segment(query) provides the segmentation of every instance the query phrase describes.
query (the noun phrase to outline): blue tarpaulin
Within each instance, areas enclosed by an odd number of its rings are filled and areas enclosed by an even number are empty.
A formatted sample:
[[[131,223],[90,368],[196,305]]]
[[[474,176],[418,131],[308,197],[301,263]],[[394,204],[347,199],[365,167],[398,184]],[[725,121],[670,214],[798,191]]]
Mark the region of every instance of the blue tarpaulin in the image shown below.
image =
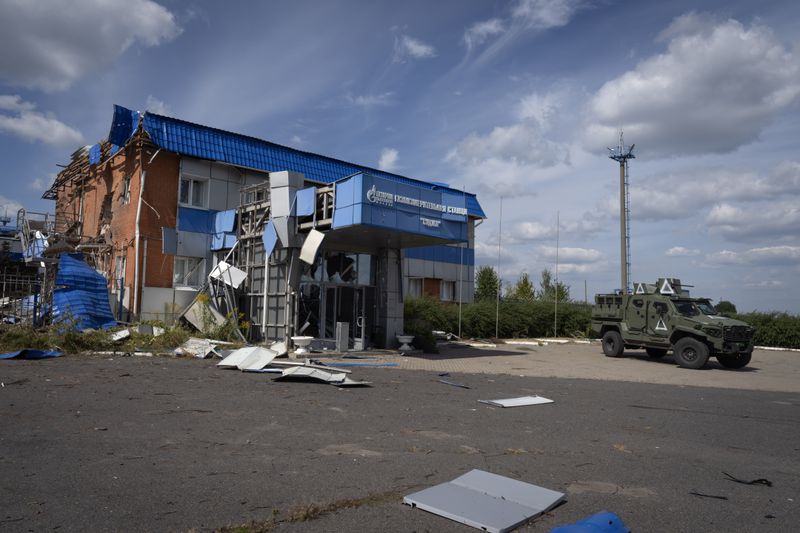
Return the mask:
[[[626,527],[618,515],[611,512],[602,512],[570,525],[557,527],[550,530],[550,533],[630,533],[631,530]]]
[[[235,225],[236,209],[216,212],[214,216],[213,225],[213,229],[211,250],[214,251],[231,248],[236,243]]]
[[[58,357],[62,356],[62,352],[56,351],[48,351],[32,349],[24,349],[19,351],[4,353],[0,353],[0,360],[9,359],[38,359]]]
[[[89,328],[98,329],[105,329],[116,325],[110,308],[107,284],[105,278],[83,261],[81,254],[61,254],[53,295],[52,315],[54,322],[70,320],[74,322],[75,328],[79,331]]]

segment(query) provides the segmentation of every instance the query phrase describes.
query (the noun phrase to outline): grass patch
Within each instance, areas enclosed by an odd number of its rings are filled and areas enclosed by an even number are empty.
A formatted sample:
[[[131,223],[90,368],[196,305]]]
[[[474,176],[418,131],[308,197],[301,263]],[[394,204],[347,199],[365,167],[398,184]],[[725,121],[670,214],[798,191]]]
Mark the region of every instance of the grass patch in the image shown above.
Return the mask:
[[[397,491],[390,491],[381,493],[371,494],[360,498],[335,500],[331,502],[323,503],[314,502],[293,507],[286,513],[285,518],[279,518],[280,510],[273,510],[273,517],[268,520],[260,521],[252,521],[236,526],[225,526],[214,531],[218,533],[263,533],[271,531],[282,523],[299,523],[317,519],[325,515],[348,509],[358,508],[364,506],[375,506],[400,502],[403,495]]]

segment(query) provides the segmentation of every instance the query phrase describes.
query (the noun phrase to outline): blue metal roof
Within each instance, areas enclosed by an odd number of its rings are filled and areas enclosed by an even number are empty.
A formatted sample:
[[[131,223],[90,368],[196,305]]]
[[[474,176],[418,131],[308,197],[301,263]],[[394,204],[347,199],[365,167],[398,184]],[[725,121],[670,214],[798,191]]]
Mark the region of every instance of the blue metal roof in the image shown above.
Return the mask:
[[[298,150],[259,139],[152,113],[146,112],[143,117],[143,128],[154,143],[163,149],[189,156],[217,161],[270,172],[286,170],[302,173],[307,179],[325,183],[331,183],[352,174],[362,172],[399,182],[443,190],[449,190],[456,194],[465,194],[456,189],[379,170],[312,153]],[[474,194],[466,193],[468,214],[475,217],[486,218],[485,214]],[[109,139],[113,136],[117,139],[115,128],[118,123],[123,135],[130,131],[126,120],[117,120],[121,117],[126,118],[126,113],[115,108],[115,119]]]

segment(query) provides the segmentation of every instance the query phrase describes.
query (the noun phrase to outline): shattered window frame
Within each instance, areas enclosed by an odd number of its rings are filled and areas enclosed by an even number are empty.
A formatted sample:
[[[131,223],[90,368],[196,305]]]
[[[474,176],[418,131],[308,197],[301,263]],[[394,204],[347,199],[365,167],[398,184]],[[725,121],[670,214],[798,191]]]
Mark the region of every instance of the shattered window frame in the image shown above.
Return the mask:
[[[181,256],[175,256],[173,267],[173,288],[180,287],[199,288],[202,282],[205,269],[205,259],[201,258]]]

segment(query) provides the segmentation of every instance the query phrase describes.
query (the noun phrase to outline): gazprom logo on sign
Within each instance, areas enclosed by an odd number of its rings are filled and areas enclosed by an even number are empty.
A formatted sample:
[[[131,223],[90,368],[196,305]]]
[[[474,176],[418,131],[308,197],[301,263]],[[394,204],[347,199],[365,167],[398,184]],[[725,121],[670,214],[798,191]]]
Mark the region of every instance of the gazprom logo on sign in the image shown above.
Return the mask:
[[[386,192],[377,190],[376,185],[373,185],[367,192],[366,196],[369,202],[373,203],[377,203],[382,205],[393,206],[394,204],[394,194]]]
[[[393,207],[395,203],[417,207],[441,213],[461,215],[467,215],[467,209],[463,207],[449,206],[437,203],[404,196],[378,190],[375,184],[367,191],[366,196],[369,202]]]

